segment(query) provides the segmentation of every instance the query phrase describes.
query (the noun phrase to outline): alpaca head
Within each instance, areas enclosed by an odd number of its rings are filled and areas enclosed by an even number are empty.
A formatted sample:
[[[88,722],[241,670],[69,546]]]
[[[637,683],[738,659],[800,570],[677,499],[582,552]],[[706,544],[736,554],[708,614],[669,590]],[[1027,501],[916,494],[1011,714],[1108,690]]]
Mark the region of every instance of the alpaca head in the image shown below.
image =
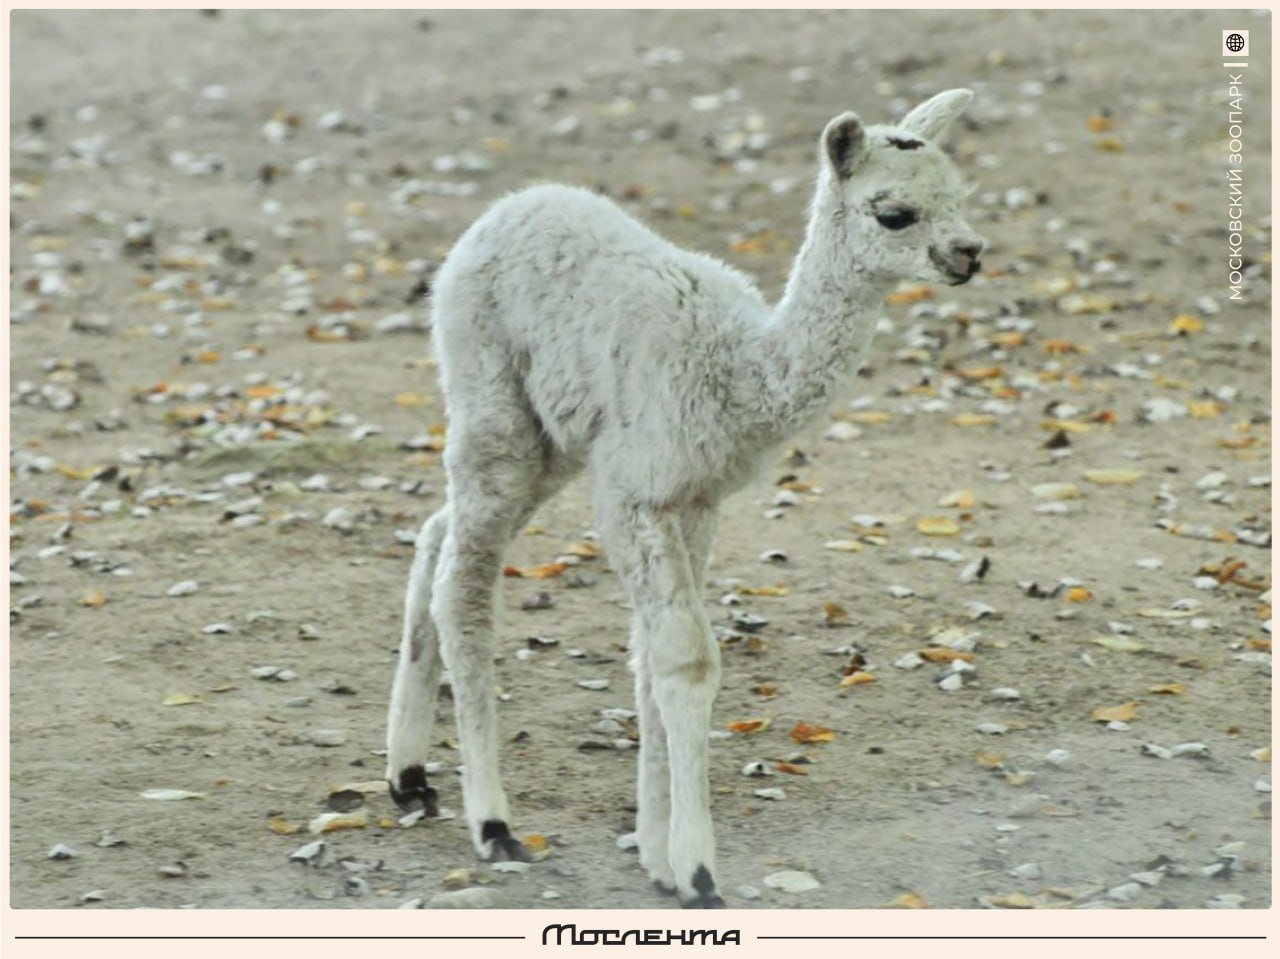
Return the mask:
[[[898,125],[864,127],[856,113],[844,113],[829,122],[821,138],[820,162],[823,170],[815,214],[840,252],[839,259],[865,275],[884,280],[909,280],[965,284],[979,269],[983,243],[964,219],[962,205],[969,193],[957,169],[937,144],[972,99],[972,91],[958,89],[943,92],[914,108]]]

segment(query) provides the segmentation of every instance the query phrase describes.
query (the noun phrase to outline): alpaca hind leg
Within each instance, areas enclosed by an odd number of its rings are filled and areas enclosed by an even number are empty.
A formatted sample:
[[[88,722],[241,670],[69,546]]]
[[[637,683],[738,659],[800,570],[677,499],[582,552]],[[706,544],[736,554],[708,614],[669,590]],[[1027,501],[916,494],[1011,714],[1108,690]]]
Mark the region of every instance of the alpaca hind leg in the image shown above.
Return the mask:
[[[418,537],[406,593],[403,632],[389,709],[387,739],[387,778],[393,800],[404,810],[422,809],[429,817],[438,813],[436,791],[427,784],[425,768],[442,668],[438,636],[430,611],[432,584],[440,551],[448,526],[448,510],[445,506],[425,522]]]
[[[670,791],[670,773],[666,731],[656,702],[653,697],[652,676],[645,660],[643,635],[637,626],[633,628],[631,642],[640,741],[637,768],[637,808],[636,829],[638,850],[641,864],[657,887],[665,893],[674,893],[677,888],[669,859],[669,830],[671,810]]]
[[[463,764],[463,795],[473,842],[481,858],[491,860],[529,858],[522,844],[510,834],[508,805],[500,777],[495,693],[495,591],[506,547],[541,502],[562,485],[570,471],[540,448],[528,456],[513,455],[516,439],[503,458],[477,461],[458,456],[449,469],[452,511],[435,578],[431,610],[441,638],[445,661],[450,671]],[[521,438],[539,435],[532,426],[520,433]]]

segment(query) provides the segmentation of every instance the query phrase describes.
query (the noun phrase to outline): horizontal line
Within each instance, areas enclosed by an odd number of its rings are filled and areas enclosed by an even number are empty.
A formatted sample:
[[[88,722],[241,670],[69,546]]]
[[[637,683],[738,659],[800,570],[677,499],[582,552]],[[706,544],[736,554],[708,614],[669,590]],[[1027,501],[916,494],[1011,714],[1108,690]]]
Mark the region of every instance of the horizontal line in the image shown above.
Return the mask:
[[[1249,63],[1245,62],[1232,63],[1224,62],[1223,65],[1225,67],[1247,67]]]
[[[175,935],[171,936],[157,935],[153,936],[139,935],[17,935],[14,940],[290,940],[525,940],[527,936],[433,935],[381,935],[361,936],[339,935],[330,936],[310,935],[259,935],[221,936]]]
[[[1038,935],[977,936],[971,935],[941,936],[908,935],[894,936],[890,935],[880,936],[869,935],[851,936],[795,935],[797,936],[755,936],[759,940],[976,940],[1266,940],[1266,936],[1219,936],[1133,935],[1129,936],[1121,935],[1106,936]]]

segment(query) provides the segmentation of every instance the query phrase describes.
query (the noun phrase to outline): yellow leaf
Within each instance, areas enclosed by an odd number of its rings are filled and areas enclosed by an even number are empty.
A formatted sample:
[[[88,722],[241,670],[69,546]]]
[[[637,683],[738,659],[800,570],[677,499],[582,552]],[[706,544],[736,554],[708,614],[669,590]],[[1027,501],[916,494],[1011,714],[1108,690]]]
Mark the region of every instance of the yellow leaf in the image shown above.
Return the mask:
[[[181,706],[197,704],[201,704],[205,701],[198,695],[178,693],[173,693],[165,696],[162,701],[162,705],[167,706]]]
[[[882,425],[890,422],[892,417],[888,412],[875,410],[857,410],[842,415],[838,418],[857,424],[868,425]]]
[[[1123,141],[1116,137],[1103,137],[1096,141],[1096,146],[1100,151],[1105,152],[1119,153],[1124,151],[1124,146]]]
[[[463,888],[469,884],[471,880],[471,873],[469,869],[464,868],[448,869],[442,877],[442,886],[446,889],[459,889]]]
[[[787,762],[779,762],[775,766],[776,771],[787,774],[802,776],[808,775],[808,771],[806,767]]]
[[[825,727],[798,722],[789,733],[791,739],[799,743],[805,744],[827,742],[833,741],[837,735],[834,731]]]
[[[1093,429],[1091,424],[1084,422],[1068,420],[1059,420],[1055,419],[1042,422],[1042,429],[1053,432],[1060,431],[1077,434],[1090,432]]]
[[[825,620],[828,624],[834,624],[847,623],[849,616],[847,610],[839,604],[832,602],[826,602],[823,607]]]
[[[926,902],[919,893],[913,891],[909,891],[901,894],[888,904],[888,908],[911,909],[924,909],[929,908]]]
[[[297,833],[302,829],[301,825],[293,823],[281,817],[275,817],[269,821],[268,825],[271,831],[278,835],[292,835]]]
[[[998,769],[1002,767],[1004,762],[1003,757],[996,753],[983,751],[976,754],[975,758],[978,764],[983,767],[989,769]]]
[[[1170,335],[1187,335],[1202,332],[1205,328],[1205,324],[1195,317],[1189,314],[1181,314],[1172,319],[1169,329]]]
[[[970,367],[955,370],[956,375],[967,380],[975,381],[999,378],[1004,375],[1003,367],[996,365],[994,366]]]
[[[952,425],[960,427],[967,427],[986,426],[994,424],[996,420],[995,415],[966,412],[955,415],[951,421]]]
[[[600,548],[594,543],[590,541],[583,541],[570,546],[565,552],[568,554],[584,559],[598,558],[601,554]]]
[[[744,595],[763,597],[783,597],[789,595],[789,588],[783,584],[778,584],[773,586],[751,587],[739,587],[738,592]]]
[[[1096,722],[1107,723],[1116,721],[1127,722],[1136,718],[1138,708],[1141,703],[1134,701],[1130,701],[1118,706],[1110,707],[1098,707],[1091,712],[1091,721]]]
[[[864,684],[877,682],[874,674],[860,670],[844,677],[839,684],[841,687],[848,688]]]
[[[107,602],[107,597],[103,591],[98,589],[94,589],[84,596],[80,601],[80,605],[92,608],[97,608],[102,606]]]
[[[916,524],[917,530],[925,535],[936,536],[954,536],[960,532],[960,526],[955,520],[949,517],[922,517]]]
[[[955,491],[945,495],[938,500],[938,506],[946,508],[969,509],[974,505],[974,496],[970,490],[965,489]]]
[[[1225,405],[1215,400],[1208,400],[1204,401],[1193,401],[1188,403],[1188,409],[1192,417],[1202,419],[1219,417],[1226,410]]]
[[[1089,130],[1094,133],[1102,133],[1111,130],[1113,125],[1113,119],[1109,115],[1101,114],[1097,114],[1089,117],[1087,123]]]
[[[1159,684],[1148,687],[1148,692],[1154,694],[1181,695],[1186,694],[1189,688],[1186,683],[1178,682],[1167,683]]]
[[[1085,470],[1084,477],[1095,484],[1104,485],[1117,485],[1134,483],[1145,475],[1143,471],[1135,469],[1117,468],[1103,468],[1099,469]]]
[[[1062,338],[1051,338],[1044,341],[1042,348],[1045,353],[1049,355],[1064,355],[1082,353],[1081,347],[1069,340]]]
[[[863,543],[851,540],[834,540],[824,543],[824,548],[828,550],[847,552],[859,552],[865,548]]]
[[[1066,591],[1064,598],[1067,602],[1078,603],[1086,602],[1093,599],[1093,593],[1088,589],[1081,587],[1072,587]]]
[[[424,394],[409,392],[402,392],[395,395],[395,402],[398,406],[405,407],[412,407],[428,405],[430,402],[430,397]]]
[[[1023,893],[1014,893],[1006,896],[996,896],[988,897],[986,901],[992,906],[998,908],[1025,909],[1034,908],[1035,902]]]

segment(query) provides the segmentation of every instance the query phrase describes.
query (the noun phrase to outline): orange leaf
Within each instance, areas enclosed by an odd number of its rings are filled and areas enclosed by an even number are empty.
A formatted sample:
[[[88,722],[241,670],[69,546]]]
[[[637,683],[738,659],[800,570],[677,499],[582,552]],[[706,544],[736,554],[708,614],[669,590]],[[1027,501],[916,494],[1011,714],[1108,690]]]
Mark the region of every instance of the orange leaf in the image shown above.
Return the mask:
[[[504,567],[503,573],[505,577],[546,579],[560,576],[569,566],[565,563],[550,563],[532,567],[518,567],[510,566]]]
[[[833,741],[836,736],[834,731],[825,727],[798,722],[789,733],[791,739],[801,744],[828,742]]]
[[[918,892],[909,891],[901,894],[888,904],[888,908],[913,909],[924,909],[929,908],[927,903]]]
[[[524,836],[520,841],[529,851],[536,853],[545,852],[548,848],[548,838],[544,835],[535,833]]]
[[[955,370],[957,375],[964,379],[974,381],[992,379],[998,378],[1004,375],[1003,367],[997,365],[995,366],[973,367]]]
[[[996,420],[995,416],[990,414],[985,414],[966,412],[955,415],[951,421],[952,425],[960,427],[967,427],[986,426],[994,424]]]
[[[270,399],[281,395],[285,392],[281,387],[267,384],[260,384],[247,387],[245,393],[249,399]]]
[[[292,835],[298,833],[302,827],[281,817],[274,817],[269,821],[268,825],[271,831],[278,835]]]
[[[1113,125],[1113,120],[1111,116],[1103,114],[1097,114],[1089,117],[1087,123],[1089,130],[1094,133],[1103,133],[1111,130]]]
[[[1136,701],[1130,701],[1118,706],[1112,707],[1098,707],[1091,712],[1091,721],[1096,722],[1108,723],[1115,721],[1126,722],[1136,718],[1140,703]]]
[[[1046,354],[1051,355],[1062,355],[1080,353],[1081,351],[1080,347],[1071,341],[1064,338],[1049,338],[1043,344],[1043,349]]]
[[[778,762],[774,768],[779,772],[793,775],[804,776],[809,775],[806,767],[786,762]]]
[[[876,682],[876,675],[865,671],[859,670],[844,677],[839,684],[842,687],[853,687],[858,685]]]
[[[770,699],[775,698],[778,693],[778,688],[775,684],[761,683],[751,687],[751,691],[765,699]]]
[[[729,731],[742,734],[749,734],[762,731],[770,726],[772,721],[770,717],[741,721],[736,721],[728,723],[726,727]]]
[[[826,602],[823,607],[825,620],[828,624],[836,624],[845,623],[849,620],[849,615],[846,609],[837,603],[831,602]]]
[[[935,536],[954,536],[960,532],[960,526],[953,518],[944,516],[935,516],[931,517],[924,517],[917,521],[916,527],[918,531],[926,535]]]
[[[892,305],[909,305],[924,300],[931,299],[936,295],[931,287],[921,285],[891,293],[885,297],[885,303]]]
[[[790,589],[783,584],[778,584],[773,586],[751,587],[739,587],[738,592],[743,595],[765,597],[783,597],[789,595]]]
[[[1064,597],[1067,602],[1078,603],[1089,601],[1093,598],[1092,592],[1082,587],[1074,587],[1067,590]]]
[[[936,663],[949,663],[956,660],[973,663],[976,658],[973,653],[957,651],[946,647],[931,647],[919,651],[917,655],[929,662]]]

